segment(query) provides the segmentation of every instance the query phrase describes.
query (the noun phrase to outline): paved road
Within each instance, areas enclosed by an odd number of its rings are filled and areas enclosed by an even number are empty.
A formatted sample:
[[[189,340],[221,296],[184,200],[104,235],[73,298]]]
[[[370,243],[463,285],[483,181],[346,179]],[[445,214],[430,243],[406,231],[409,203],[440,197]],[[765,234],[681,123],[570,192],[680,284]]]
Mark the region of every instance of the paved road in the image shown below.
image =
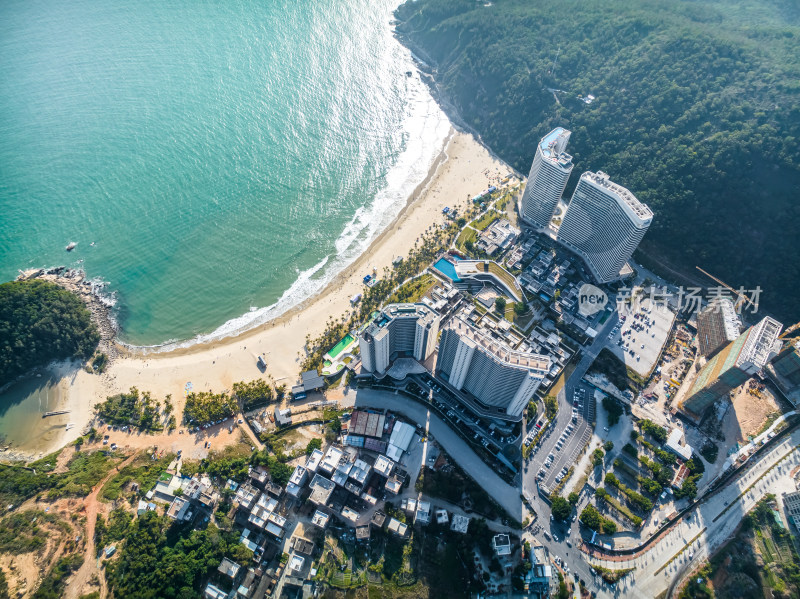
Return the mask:
[[[635,567],[634,575],[620,582],[617,591],[626,596],[637,597],[654,597],[670,587],[674,578],[683,576],[705,560],[732,535],[746,513],[768,493],[779,494],[796,489],[790,472],[800,461],[800,428],[750,465],[739,477],[713,496],[693,509],[667,534],[642,555],[632,558],[610,561],[587,558],[593,562],[617,569]]]
[[[591,389],[579,383],[607,341],[606,334],[617,322],[617,313],[614,312],[599,331],[595,341],[584,351],[573,372],[557,396],[559,407],[555,423],[550,426],[550,432],[530,458],[523,485],[527,497],[536,497],[537,493],[536,475],[543,465],[548,455],[552,453],[557,457],[549,471],[544,481],[546,487],[552,488],[555,484],[555,478],[564,465],[574,464],[577,454],[589,438],[586,434],[590,426],[585,424],[594,414],[590,411],[593,410]],[[572,420],[573,397],[577,388],[586,388],[581,417],[573,432],[560,452],[555,450],[556,444]]]
[[[573,373],[557,396],[559,410],[552,431],[529,460],[528,467],[523,479],[524,493],[538,515],[538,519],[530,530],[538,542],[546,546],[552,555],[561,557],[572,573],[576,575],[601,597],[608,596],[602,587],[602,581],[595,583],[595,574],[578,548],[581,540],[578,522],[563,523],[550,521],[551,512],[549,504],[539,497],[535,477],[549,453],[553,452],[558,458],[551,468],[546,481],[552,481],[565,464],[574,464],[577,460],[577,455],[587,440],[586,433],[591,433],[589,416],[593,395],[588,387],[583,401],[582,428],[576,427],[561,452],[555,452],[554,448],[561,435],[572,421],[572,401],[576,388],[585,387],[580,382],[591,364],[605,345],[607,332],[617,323],[617,315],[615,311],[600,329],[594,342],[583,350],[583,355],[578,362]],[[545,536],[544,531],[549,535],[550,539]]]
[[[369,389],[350,390],[349,395],[355,393],[355,406],[390,410],[398,413],[423,426],[428,423],[430,433],[434,438],[453,459],[514,518],[521,521],[523,517],[520,490],[506,483],[480,458],[458,434],[436,414],[420,403],[403,395],[383,390]]]

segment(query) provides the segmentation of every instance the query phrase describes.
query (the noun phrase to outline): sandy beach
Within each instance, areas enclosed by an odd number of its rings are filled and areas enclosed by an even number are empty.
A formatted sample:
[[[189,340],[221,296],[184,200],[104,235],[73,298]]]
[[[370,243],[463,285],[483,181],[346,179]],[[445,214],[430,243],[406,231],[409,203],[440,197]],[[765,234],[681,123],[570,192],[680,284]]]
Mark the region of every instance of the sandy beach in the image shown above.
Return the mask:
[[[170,393],[178,413],[181,417],[186,383],[191,382],[193,390],[228,391],[234,382],[251,380],[264,376],[256,366],[257,356],[263,354],[268,364],[266,373],[278,384],[293,385],[299,377],[299,367],[306,337],[320,335],[328,318],[338,318],[350,309],[350,298],[363,290],[363,276],[375,270],[379,273],[398,256],[406,256],[410,247],[430,227],[445,222],[442,207],[465,209],[471,198],[499,178],[511,173],[510,168],[492,157],[487,150],[469,135],[454,131],[442,154],[433,165],[426,181],[418,187],[399,216],[354,263],[338,276],[321,292],[274,320],[236,336],[168,352],[117,358],[104,375],[97,375],[74,369],[61,379],[62,400],[59,409],[70,410],[70,415],[55,417],[76,424],[70,431],[60,428],[48,435],[14,447],[16,457],[50,452],[77,438],[91,419],[93,405],[106,397],[133,387],[149,391],[158,399]],[[51,429],[57,422],[49,422]]]

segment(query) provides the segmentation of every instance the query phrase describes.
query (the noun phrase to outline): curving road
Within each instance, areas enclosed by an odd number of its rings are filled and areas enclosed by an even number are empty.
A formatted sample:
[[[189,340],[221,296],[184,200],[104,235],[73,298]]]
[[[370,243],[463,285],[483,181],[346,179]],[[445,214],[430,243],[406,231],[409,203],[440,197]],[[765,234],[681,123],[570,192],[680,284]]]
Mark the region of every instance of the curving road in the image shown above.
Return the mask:
[[[478,456],[462,438],[434,412],[430,411],[426,406],[401,394],[383,390],[369,389],[349,390],[348,396],[355,394],[355,406],[382,410],[387,409],[400,414],[424,427],[428,424],[430,433],[434,438],[453,459],[515,519],[522,521],[523,516],[522,503],[519,489],[508,484]]]
[[[738,477],[712,496],[695,507],[650,549],[634,558],[605,560],[586,557],[588,561],[616,569],[635,567],[635,573],[619,582],[617,591],[627,596],[647,598],[656,596],[675,587],[675,582],[704,561],[729,538],[734,534],[742,519],[765,495],[771,493],[776,495],[795,490],[794,480],[791,475],[792,470],[800,463],[800,429],[797,429],[748,466]]]

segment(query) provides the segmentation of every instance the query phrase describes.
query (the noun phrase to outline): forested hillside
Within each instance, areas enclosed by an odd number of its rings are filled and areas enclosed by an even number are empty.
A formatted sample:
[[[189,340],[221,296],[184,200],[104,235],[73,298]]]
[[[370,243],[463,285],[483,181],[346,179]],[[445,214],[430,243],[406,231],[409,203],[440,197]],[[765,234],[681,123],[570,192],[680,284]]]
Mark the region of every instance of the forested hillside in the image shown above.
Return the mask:
[[[45,365],[53,360],[75,357],[87,359],[91,356],[99,341],[100,337],[87,308],[77,296],[53,283],[39,280],[5,282],[0,287],[0,386],[32,368]]]
[[[694,275],[697,264],[736,287],[763,287],[762,307],[789,322],[800,320],[800,226],[800,5],[792,0],[602,0],[563,0],[557,3],[526,0],[419,0],[405,3],[397,10],[399,36],[422,58],[430,62],[440,95],[452,116],[471,126],[496,153],[526,175],[538,140],[556,124],[573,130],[568,149],[577,164],[566,193],[570,194],[582,171],[602,169],[652,207],[656,216],[638,257],[648,264],[658,261]],[[581,99],[590,94],[597,98],[588,105]]]

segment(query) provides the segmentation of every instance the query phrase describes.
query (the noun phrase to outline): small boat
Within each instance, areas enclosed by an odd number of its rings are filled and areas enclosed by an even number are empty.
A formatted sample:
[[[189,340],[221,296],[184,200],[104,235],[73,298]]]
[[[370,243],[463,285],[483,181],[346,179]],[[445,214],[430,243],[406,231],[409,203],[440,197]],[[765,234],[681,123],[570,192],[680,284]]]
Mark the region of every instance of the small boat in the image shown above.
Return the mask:
[[[73,250],[77,245],[77,243],[75,242],[71,242],[66,246],[65,250],[68,251],[68,252]]]
[[[93,247],[97,244],[95,242],[91,242],[90,245],[92,247]]]
[[[65,430],[70,430],[70,429],[75,427],[76,426],[75,423],[68,423],[66,426]]]

